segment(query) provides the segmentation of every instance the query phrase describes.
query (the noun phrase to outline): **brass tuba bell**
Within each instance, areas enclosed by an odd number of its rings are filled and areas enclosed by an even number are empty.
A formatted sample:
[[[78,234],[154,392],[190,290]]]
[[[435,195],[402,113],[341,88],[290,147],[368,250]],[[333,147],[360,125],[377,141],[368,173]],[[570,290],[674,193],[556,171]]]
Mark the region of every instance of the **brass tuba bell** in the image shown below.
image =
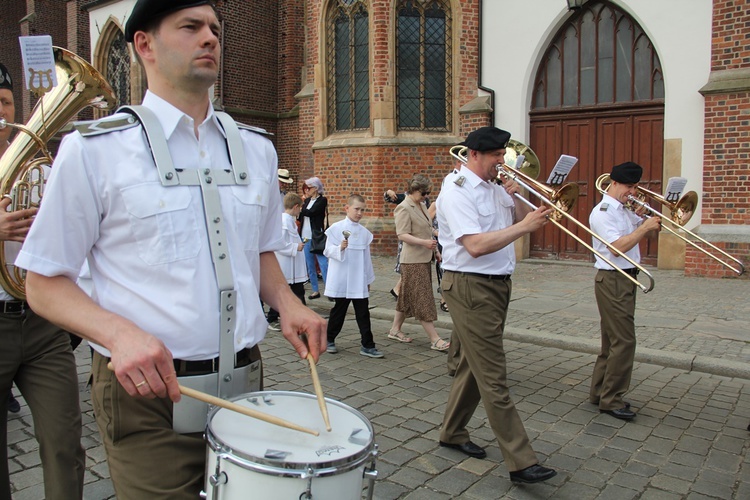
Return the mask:
[[[26,125],[0,123],[0,127],[10,126],[20,131],[0,159],[0,189],[3,197],[11,197],[11,210],[19,210],[38,206],[46,180],[43,166],[52,164],[53,159],[46,146],[55,134],[81,111],[89,105],[105,110],[114,107],[116,100],[112,87],[97,70],[81,57],[63,48],[53,47],[58,85],[48,92],[37,102]],[[0,284],[9,293],[19,299],[25,299],[25,273],[6,261],[4,242],[0,241]]]

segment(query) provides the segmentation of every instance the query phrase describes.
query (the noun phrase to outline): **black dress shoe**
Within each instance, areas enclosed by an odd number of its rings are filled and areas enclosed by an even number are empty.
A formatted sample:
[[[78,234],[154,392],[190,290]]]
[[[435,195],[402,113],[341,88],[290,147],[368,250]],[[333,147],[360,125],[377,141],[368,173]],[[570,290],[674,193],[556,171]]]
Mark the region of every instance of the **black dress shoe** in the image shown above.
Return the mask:
[[[600,409],[600,413],[608,414],[616,418],[624,420],[632,420],[636,415],[635,413],[626,407],[614,410],[606,410]]]
[[[510,478],[512,482],[534,483],[544,481],[553,477],[556,475],[556,471],[552,469],[537,464],[518,471],[510,472]]]
[[[445,447],[456,449],[462,452],[471,457],[482,459],[486,457],[486,453],[484,449],[470,441],[462,444],[458,444],[448,443],[440,441],[440,446]]]
[[[18,413],[20,410],[20,404],[17,400],[10,391],[8,395],[7,407],[8,411],[12,413]]]

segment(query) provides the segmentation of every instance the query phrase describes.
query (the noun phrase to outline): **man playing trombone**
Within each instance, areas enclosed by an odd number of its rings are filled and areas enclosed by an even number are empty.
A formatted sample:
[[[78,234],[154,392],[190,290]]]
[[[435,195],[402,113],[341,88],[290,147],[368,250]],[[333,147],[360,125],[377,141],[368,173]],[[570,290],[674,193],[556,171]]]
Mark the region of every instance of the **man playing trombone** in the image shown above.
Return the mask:
[[[514,240],[539,229],[548,221],[549,208],[539,208],[533,211],[513,195],[521,190],[517,182],[507,180],[502,187],[491,182],[497,175],[499,165],[503,164],[510,133],[494,127],[483,127],[469,134],[464,144],[468,152],[466,162],[460,170],[447,175],[437,201],[437,215],[440,231],[439,240],[443,248],[443,269],[442,289],[454,323],[454,335],[461,343],[460,354],[446,407],[440,438],[440,446],[453,448],[478,459],[486,458],[486,451],[472,442],[466,427],[479,402],[483,401],[490,425],[497,439],[512,481],[531,483],[547,480],[557,474],[554,470],[540,465],[509,393],[507,382],[503,334],[512,286],[510,277],[515,267]]]
[[[595,280],[595,295],[601,319],[601,350],[596,360],[592,377],[589,402],[598,406],[601,412],[625,420],[632,420],[637,415],[630,408],[630,404],[622,399],[629,387],[636,345],[634,318],[637,286],[624,274],[617,271],[596,254],[595,266],[598,270]],[[600,203],[594,207],[589,219],[590,229],[636,263],[640,263],[639,242],[652,230],[660,230],[660,217],[644,217],[625,208],[629,196],[636,196],[637,187],[642,175],[643,168],[632,161],[613,166],[610,176],[610,184]],[[599,239],[593,238],[593,245],[596,250],[623,271],[635,278],[639,270],[625,259],[614,254]]]

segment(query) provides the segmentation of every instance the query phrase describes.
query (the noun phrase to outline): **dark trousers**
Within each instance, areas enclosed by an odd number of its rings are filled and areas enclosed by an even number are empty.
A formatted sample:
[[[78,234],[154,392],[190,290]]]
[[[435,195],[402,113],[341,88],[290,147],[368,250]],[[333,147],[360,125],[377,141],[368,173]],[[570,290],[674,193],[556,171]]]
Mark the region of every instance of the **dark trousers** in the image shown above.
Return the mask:
[[[68,333],[27,309],[19,314],[0,314],[0,395],[0,437],[0,446],[6,455],[4,465],[0,467],[0,499],[11,499],[7,458],[7,396],[14,381],[28,404],[33,418],[35,436],[39,444],[39,453],[42,464],[44,484],[44,497],[48,499],[80,499],[83,495],[83,484],[85,455],[81,442],[82,422],[79,401],[79,392],[77,371]]]
[[[303,304],[306,304],[305,297],[305,292],[304,281],[299,283],[294,283],[289,285],[294,294],[300,299]],[[272,308],[269,308],[269,311],[267,315],[267,322],[271,323],[279,320],[279,312]]]
[[[122,387],[113,372],[107,368],[107,358],[95,351],[92,363],[93,382],[91,399],[97,423],[107,455],[107,461],[116,496],[120,500],[160,499],[189,500],[198,498],[204,484],[207,450],[202,433],[180,434],[172,429],[173,403],[167,398],[155,398],[131,397]],[[256,345],[250,357],[252,361],[260,358],[260,349]],[[248,425],[252,425],[252,419],[248,419]]]
[[[505,353],[503,345],[503,333],[511,292],[511,281],[493,280],[446,271],[442,281],[442,289],[454,323],[453,337],[458,338],[460,342],[459,358],[446,406],[440,437],[441,441],[454,444],[462,444],[470,440],[467,426],[479,402],[483,402],[490,426],[497,440],[509,471],[517,471],[538,463],[523,424],[511,398],[507,384]]]
[[[618,272],[599,270],[595,278],[595,295],[601,319],[601,349],[594,366],[590,391],[590,402],[598,405],[600,409],[607,410],[624,408],[623,396],[629,388],[632,373],[636,344],[634,320],[636,301],[636,285]]]
[[[371,323],[369,309],[369,298],[358,299],[340,298],[335,298],[335,303],[330,313],[327,330],[327,341],[330,343],[334,342],[342,328],[350,302],[353,303],[355,314],[361,337],[361,346],[367,348],[373,348],[375,345],[371,328]]]

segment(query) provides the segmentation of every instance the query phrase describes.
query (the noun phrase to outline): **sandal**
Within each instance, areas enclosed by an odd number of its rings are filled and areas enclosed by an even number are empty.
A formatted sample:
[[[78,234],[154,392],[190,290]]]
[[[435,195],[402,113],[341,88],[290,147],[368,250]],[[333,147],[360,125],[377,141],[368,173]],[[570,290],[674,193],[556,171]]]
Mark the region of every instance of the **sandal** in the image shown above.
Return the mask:
[[[389,331],[387,336],[389,339],[396,340],[403,343],[409,343],[413,341],[413,339],[406,336],[400,331],[395,332]]]
[[[445,312],[449,312],[449,310],[446,302],[442,301],[440,303],[440,309]]]
[[[438,339],[438,340],[431,344],[431,349],[434,350],[440,351],[444,351],[448,350],[450,346],[450,342],[448,342],[442,339]]]

